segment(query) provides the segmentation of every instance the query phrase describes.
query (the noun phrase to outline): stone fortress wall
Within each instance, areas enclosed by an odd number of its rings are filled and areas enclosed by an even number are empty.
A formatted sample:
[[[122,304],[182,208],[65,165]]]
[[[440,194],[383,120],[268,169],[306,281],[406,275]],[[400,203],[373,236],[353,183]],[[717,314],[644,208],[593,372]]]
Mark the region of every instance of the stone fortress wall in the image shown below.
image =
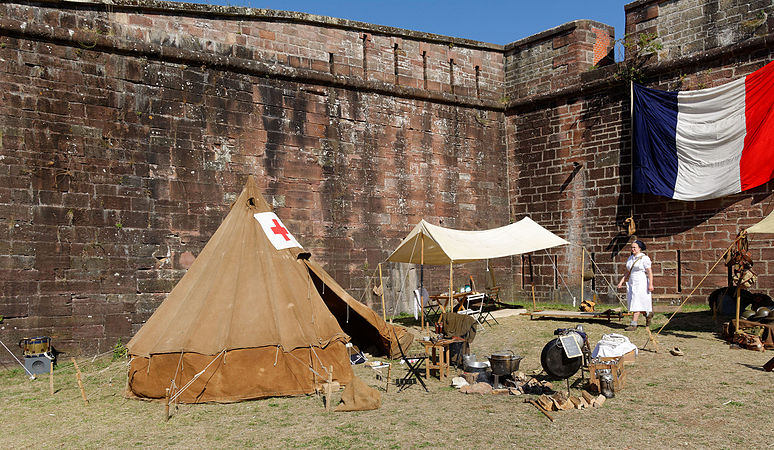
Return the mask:
[[[771,211],[770,185],[715,201],[687,203],[631,193],[628,75],[637,69],[646,84],[667,89],[693,89],[717,85],[747,74],[771,60],[774,6],[764,1],[639,0],[626,6],[627,33],[653,32],[664,46],[654,55],[613,62],[614,30],[608,25],[586,20],[574,21],[505,46],[299,13],[149,1],[13,1],[0,4],[0,265],[2,280],[0,339],[7,343],[38,335],[51,335],[59,349],[84,355],[107,351],[121,338],[125,343],[162,301],[216,229],[249,173],[257,176],[280,218],[343,286],[378,310],[381,303],[369,293],[375,269],[420,218],[452,228],[477,229],[501,226],[527,215],[577,245],[528,256],[490,262],[508,297],[526,300],[531,280],[540,299],[569,299],[560,278],[578,291],[582,244],[591,252],[608,278],[619,276],[628,240],[620,223],[631,214],[654,262],[658,294],[684,293],[705,274],[739,230]],[[389,295],[406,297],[416,278],[416,271],[387,264]],[[752,244],[762,291],[771,289],[768,240]],[[444,288],[448,269],[428,269],[426,277],[433,288]],[[725,270],[714,270],[700,296],[726,283]],[[482,264],[459,269],[484,284]],[[593,280],[596,292],[610,297],[601,273]]]

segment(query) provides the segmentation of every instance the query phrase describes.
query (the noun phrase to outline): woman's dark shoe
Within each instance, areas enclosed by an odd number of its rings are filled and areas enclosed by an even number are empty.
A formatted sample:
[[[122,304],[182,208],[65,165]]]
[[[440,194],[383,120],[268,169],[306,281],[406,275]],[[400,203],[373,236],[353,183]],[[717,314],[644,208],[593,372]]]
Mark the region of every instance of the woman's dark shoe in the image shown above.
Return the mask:
[[[646,314],[646,326],[650,326],[652,321],[653,316],[654,318],[654,313],[651,311]]]
[[[636,331],[637,327],[637,324],[635,323],[633,323],[631,324],[625,328],[625,331]]]

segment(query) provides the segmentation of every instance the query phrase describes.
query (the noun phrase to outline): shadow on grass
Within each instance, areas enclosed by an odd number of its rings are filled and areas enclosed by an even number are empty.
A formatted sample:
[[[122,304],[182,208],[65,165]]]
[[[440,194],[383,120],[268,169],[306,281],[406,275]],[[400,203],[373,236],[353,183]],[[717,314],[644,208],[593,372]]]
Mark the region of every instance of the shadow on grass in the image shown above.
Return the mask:
[[[720,337],[720,330],[722,322],[730,319],[718,315],[717,320],[713,319],[712,311],[706,310],[700,311],[676,312],[660,333],[663,335],[668,335],[683,338],[696,338],[691,332],[715,332],[716,336]],[[656,313],[656,319],[659,324],[652,327],[653,331],[658,331],[663,324],[658,320],[659,316],[663,317],[665,321],[672,316],[672,313]]]
[[[763,372],[765,371],[762,366],[755,365],[743,363],[738,363],[738,364],[754,370]]]

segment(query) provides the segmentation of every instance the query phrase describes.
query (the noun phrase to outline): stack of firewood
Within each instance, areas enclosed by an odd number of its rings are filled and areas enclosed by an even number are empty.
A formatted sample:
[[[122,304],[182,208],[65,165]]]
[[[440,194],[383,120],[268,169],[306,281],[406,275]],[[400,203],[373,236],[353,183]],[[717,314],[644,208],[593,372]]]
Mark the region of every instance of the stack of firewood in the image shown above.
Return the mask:
[[[592,407],[599,407],[603,405],[606,399],[604,395],[599,395],[595,396],[584,390],[581,396],[568,396],[562,392],[558,392],[550,396],[543,394],[536,399],[537,403],[544,409],[548,411],[560,411],[570,409],[582,409]]]
[[[552,395],[541,395],[536,399],[527,399],[523,402],[532,404],[542,412],[547,417],[552,421],[554,420],[553,416],[548,412],[555,411],[560,411],[570,409],[580,409],[592,407],[601,407],[607,399],[604,395],[595,396],[584,390],[581,396],[568,396],[561,392],[558,392]]]

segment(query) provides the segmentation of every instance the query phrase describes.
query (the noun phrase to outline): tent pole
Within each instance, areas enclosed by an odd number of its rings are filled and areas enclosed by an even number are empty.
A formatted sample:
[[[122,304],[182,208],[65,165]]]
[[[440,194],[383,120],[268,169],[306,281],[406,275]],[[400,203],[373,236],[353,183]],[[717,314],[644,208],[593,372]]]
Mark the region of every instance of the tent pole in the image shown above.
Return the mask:
[[[448,304],[450,308],[452,308],[453,292],[453,261],[450,260],[450,275],[449,296],[449,300]]]
[[[421,330],[425,331],[424,314],[424,307],[423,303],[424,299],[423,291],[424,293],[423,280],[423,275],[424,253],[424,234],[421,234],[420,239],[421,239],[420,254],[420,289],[419,296],[420,306],[421,326]]]
[[[581,247],[581,305],[583,305],[583,270],[586,266],[586,248],[582,246]],[[573,308],[575,307],[575,303],[574,301],[572,306]]]
[[[384,290],[382,274],[382,263],[378,263],[379,271],[379,275],[381,291],[381,301],[383,316],[383,320],[387,321],[386,320],[386,313],[384,297]]]

